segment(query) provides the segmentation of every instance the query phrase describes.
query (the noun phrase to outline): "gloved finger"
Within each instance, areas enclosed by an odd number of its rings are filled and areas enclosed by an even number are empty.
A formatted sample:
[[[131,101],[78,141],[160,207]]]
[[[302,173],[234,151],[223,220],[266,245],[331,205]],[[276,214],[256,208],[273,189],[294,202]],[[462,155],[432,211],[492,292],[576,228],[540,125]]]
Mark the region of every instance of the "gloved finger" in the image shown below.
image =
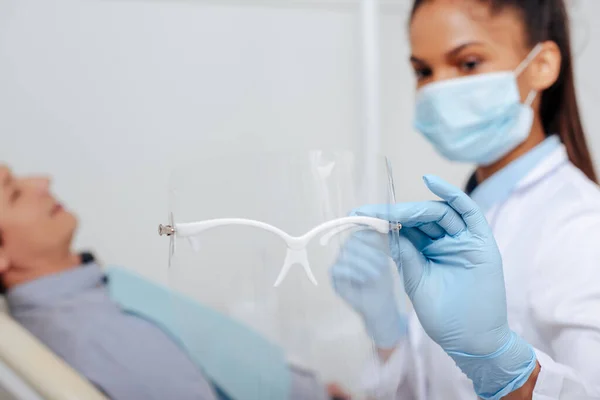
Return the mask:
[[[442,216],[444,208],[444,204],[438,201],[430,201],[426,202],[411,202],[391,204],[373,204],[365,205],[353,210],[352,214],[358,216],[367,216],[386,220],[392,222],[401,222],[404,226],[415,227],[428,223],[437,222]]]
[[[400,232],[394,231],[390,232],[390,245],[391,255],[398,265],[401,254],[400,256],[400,241],[399,236],[403,236],[409,240],[416,248],[420,252],[421,252],[434,241],[417,228],[403,228]]]
[[[430,191],[444,200],[455,210],[459,213],[470,231],[474,234],[482,236],[488,234],[489,230],[485,217],[477,205],[468,195],[458,188],[433,175],[427,175],[423,178]]]
[[[354,243],[359,242],[366,246],[370,247],[374,249],[378,249],[382,250],[386,248],[386,244],[385,241],[386,235],[374,230],[366,229],[361,229],[352,233],[348,239],[346,243]]]
[[[374,279],[379,277],[385,270],[383,269],[389,265],[390,256],[378,249],[374,249],[369,245],[357,241],[355,246],[348,246],[343,249],[338,257],[336,264],[339,268],[354,270],[362,276],[368,279]]]
[[[376,235],[366,234],[363,232],[354,232],[344,243],[340,252],[340,256],[350,259],[356,258],[362,261],[368,260],[374,257],[379,258],[386,256],[387,247],[386,236],[383,235],[377,232]]]
[[[352,268],[371,269],[375,269],[389,258],[389,254],[387,244],[387,237],[377,233],[377,237],[373,238],[371,235],[355,234],[350,237],[344,244],[340,251],[337,263],[350,265]]]
[[[344,244],[343,248],[347,251],[354,253],[361,252],[379,257],[389,256],[388,235],[377,231],[369,230],[360,230],[351,234]]]
[[[457,212],[444,201],[434,201],[434,203],[440,204],[442,208],[440,211],[440,216],[436,223],[439,226],[450,235],[453,236],[458,234],[466,229],[466,225],[461,216],[458,212]],[[430,235],[431,239],[436,239],[436,238]]]
[[[332,282],[337,283],[343,283],[345,282],[350,283],[363,284],[368,281],[368,276],[359,268],[353,268],[343,264],[335,264],[330,270],[329,272]]]
[[[388,255],[387,250],[388,249],[387,242],[387,235],[384,235],[377,232],[356,232],[346,240],[342,248],[343,253],[351,254],[356,256],[373,255],[377,257],[380,257]]]
[[[422,252],[423,250],[434,242],[431,238],[426,235],[417,228],[403,228],[400,232],[400,236],[404,236],[406,238],[415,246],[418,251]]]
[[[439,225],[436,223],[427,223],[422,225],[417,228],[425,234],[432,239],[438,239],[446,235],[446,231]]]
[[[418,227],[428,223],[436,223],[450,235],[455,235],[466,229],[465,223],[455,210],[444,202],[436,201],[423,201],[425,202],[400,203],[389,205],[368,205],[360,207],[355,210],[355,215],[360,215],[373,217],[386,220],[392,222],[399,222],[405,227]]]
[[[412,300],[412,298],[423,274],[423,270],[427,262],[425,258],[409,239],[404,236],[400,235],[398,239],[399,256],[398,259],[398,266],[403,276],[405,291]]]
[[[356,276],[357,281],[364,282],[378,278],[382,272],[383,265],[387,265],[387,260],[380,258],[373,261],[366,257],[361,258],[354,256],[348,257],[340,257],[336,263],[332,268],[333,273],[343,275],[345,276],[350,275]]]

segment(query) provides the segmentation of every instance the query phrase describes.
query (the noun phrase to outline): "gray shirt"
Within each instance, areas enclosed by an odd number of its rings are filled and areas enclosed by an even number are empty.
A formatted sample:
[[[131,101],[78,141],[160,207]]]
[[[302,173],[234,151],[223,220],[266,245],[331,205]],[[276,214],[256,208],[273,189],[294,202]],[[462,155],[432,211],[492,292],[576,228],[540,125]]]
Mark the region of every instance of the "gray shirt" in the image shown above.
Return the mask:
[[[167,399],[190,400],[216,400],[220,398],[200,370],[180,347],[161,329],[147,320],[123,311],[109,296],[101,269],[95,263],[45,277],[17,286],[8,292],[7,299],[9,309],[13,317],[48,347],[88,379],[113,400],[162,400]],[[318,383],[313,374],[292,368],[291,400],[318,400],[327,398],[324,388]]]

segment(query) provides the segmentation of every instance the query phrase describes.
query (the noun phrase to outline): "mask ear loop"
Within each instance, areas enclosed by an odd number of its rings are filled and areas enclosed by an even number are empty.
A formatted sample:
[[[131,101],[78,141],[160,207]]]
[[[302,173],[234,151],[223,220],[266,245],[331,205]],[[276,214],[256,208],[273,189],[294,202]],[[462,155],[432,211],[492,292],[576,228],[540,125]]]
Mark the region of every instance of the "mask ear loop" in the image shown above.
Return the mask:
[[[515,77],[518,77],[529,65],[542,50],[542,43],[538,43],[530,52],[527,56],[519,65],[514,71]],[[538,93],[536,90],[532,90],[528,95],[524,103],[526,106],[530,107],[536,97]]]
[[[536,90],[531,90],[526,99],[524,104],[529,107],[530,107],[536,97],[538,93]]]
[[[542,43],[538,43],[530,52],[527,56],[517,67],[514,71],[515,76],[519,76],[523,71],[523,70],[529,66],[529,65],[537,55],[541,52],[542,48]]]

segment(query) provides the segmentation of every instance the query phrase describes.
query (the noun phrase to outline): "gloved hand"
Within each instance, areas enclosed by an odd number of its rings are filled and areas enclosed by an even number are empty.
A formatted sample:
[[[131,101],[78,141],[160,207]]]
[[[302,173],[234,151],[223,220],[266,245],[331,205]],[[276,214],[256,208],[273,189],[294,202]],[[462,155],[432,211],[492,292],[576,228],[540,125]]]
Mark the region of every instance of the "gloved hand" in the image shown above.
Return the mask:
[[[367,332],[379,349],[392,349],[406,333],[407,329],[406,316],[400,313],[395,292],[393,274],[397,273],[389,256],[388,241],[386,236],[374,231],[359,231],[352,234],[345,243],[335,264],[330,270],[331,281],[334,289],[363,319]]]
[[[526,382],[536,365],[536,357],[532,347],[510,329],[507,318],[506,297],[501,257],[490,228],[484,216],[475,203],[459,189],[434,176],[425,176],[425,183],[432,192],[446,202],[429,202],[380,206],[365,206],[358,210],[360,214],[399,222],[404,225],[399,239],[392,251],[392,256],[403,275],[405,288],[426,333],[450,355],[459,367],[473,382],[476,393],[483,399],[498,399],[519,388]],[[440,229],[446,232],[440,236]]]

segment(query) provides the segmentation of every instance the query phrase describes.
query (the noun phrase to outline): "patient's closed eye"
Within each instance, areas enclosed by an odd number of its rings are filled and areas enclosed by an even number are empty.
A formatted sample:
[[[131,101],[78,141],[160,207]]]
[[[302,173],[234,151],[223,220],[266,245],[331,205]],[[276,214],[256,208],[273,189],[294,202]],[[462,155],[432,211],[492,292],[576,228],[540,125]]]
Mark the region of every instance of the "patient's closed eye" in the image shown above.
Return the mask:
[[[10,195],[10,202],[12,203],[16,202],[16,200],[20,197],[22,192],[21,191],[21,190],[17,188],[13,190]]]

